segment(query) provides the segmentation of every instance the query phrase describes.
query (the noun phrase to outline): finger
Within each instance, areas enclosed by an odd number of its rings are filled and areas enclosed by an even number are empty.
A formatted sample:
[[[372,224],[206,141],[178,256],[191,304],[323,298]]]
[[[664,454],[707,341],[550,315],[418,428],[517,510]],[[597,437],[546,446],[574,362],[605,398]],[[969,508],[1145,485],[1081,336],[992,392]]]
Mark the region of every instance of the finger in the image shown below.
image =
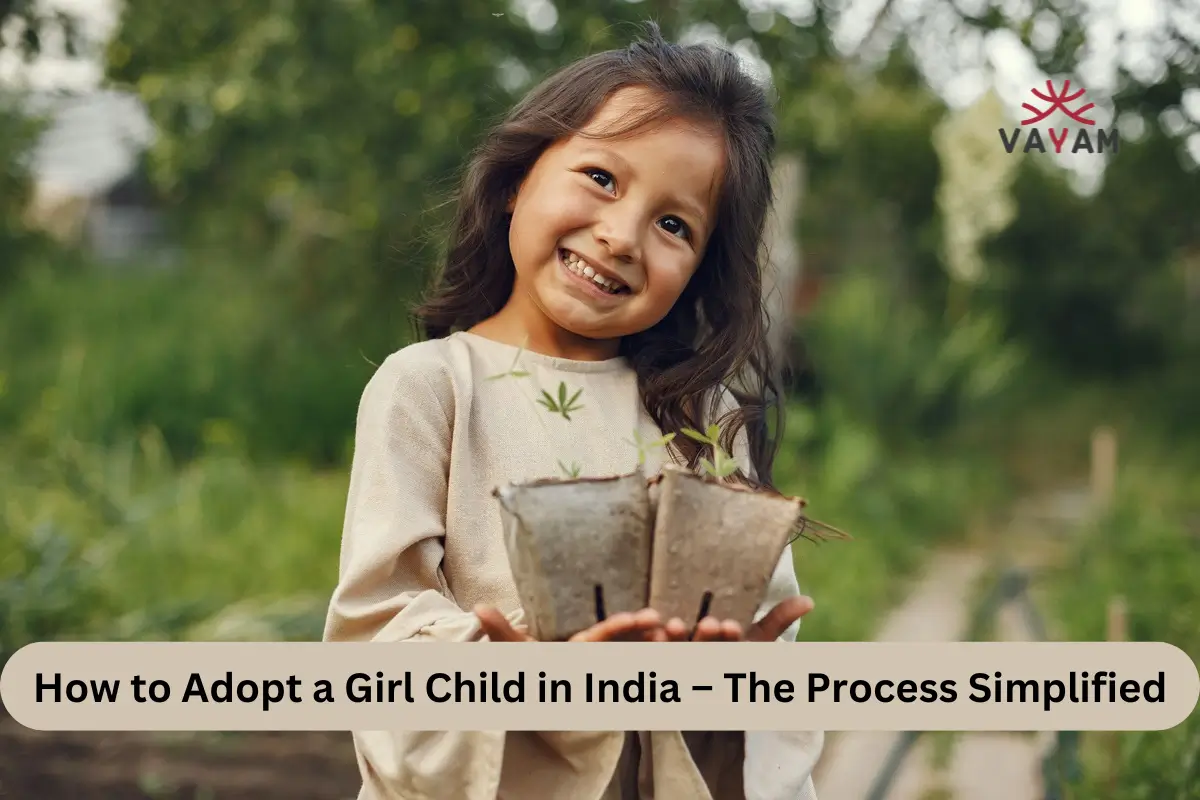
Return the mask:
[[[658,612],[650,609],[643,609],[633,615],[629,624],[611,635],[613,641],[654,641],[661,640],[663,634],[661,618]]]
[[[814,604],[811,598],[806,596],[795,596],[786,599],[774,607],[757,623],[751,629],[750,634],[747,638],[753,641],[773,641],[783,634],[786,629],[813,609]]]
[[[742,641],[744,637],[742,626],[734,620],[720,620],[710,617],[705,617],[698,626],[692,641],[733,642]]]
[[[528,641],[529,637],[515,630],[504,615],[497,609],[491,606],[480,605],[473,610],[480,623],[481,628],[491,641],[508,642],[517,642]]]
[[[743,640],[744,636],[742,627],[738,622],[731,620],[727,620],[722,623],[722,637],[724,641],[734,642]]]
[[[724,637],[721,622],[713,617],[705,617],[698,622],[692,635],[692,641],[702,642],[709,641],[722,641]]]
[[[644,609],[633,614],[629,622],[625,625],[611,633],[611,640],[630,641],[653,641],[662,635],[661,617],[657,612],[650,609]]]
[[[653,637],[656,630],[661,627],[659,615],[652,610],[646,609],[635,613],[621,612],[613,615],[572,637],[571,641],[610,641],[621,638],[644,639]]]
[[[668,641],[677,642],[688,641],[690,637],[691,632],[686,624],[682,619],[676,618],[672,618],[664,627],[664,632]]]

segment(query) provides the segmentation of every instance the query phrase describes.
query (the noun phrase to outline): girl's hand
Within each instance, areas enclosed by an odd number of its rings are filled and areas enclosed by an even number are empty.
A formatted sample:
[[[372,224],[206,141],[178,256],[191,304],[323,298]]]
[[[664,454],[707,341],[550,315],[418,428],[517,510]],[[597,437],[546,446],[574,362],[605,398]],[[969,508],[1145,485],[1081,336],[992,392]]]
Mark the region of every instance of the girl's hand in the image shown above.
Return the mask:
[[[635,613],[624,612],[615,614],[570,638],[569,642],[636,641],[667,641],[668,637],[664,631],[659,614],[649,608]],[[506,642],[526,642],[535,641],[524,626],[512,626],[504,615],[494,607],[480,605],[474,610],[483,631],[491,641]]]
[[[789,626],[812,610],[814,606],[812,599],[806,596],[795,596],[784,600],[773,608],[745,633],[737,622],[706,617],[699,621],[694,631],[689,631],[685,623],[677,618],[670,621],[664,629],[668,641],[745,641],[762,642],[775,641]]]

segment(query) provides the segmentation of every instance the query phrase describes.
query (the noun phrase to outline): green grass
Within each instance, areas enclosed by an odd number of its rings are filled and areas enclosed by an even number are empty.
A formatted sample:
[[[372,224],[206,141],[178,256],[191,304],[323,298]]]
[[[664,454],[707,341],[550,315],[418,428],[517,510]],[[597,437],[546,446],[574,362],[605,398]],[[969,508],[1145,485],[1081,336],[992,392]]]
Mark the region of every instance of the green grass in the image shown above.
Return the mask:
[[[1181,458],[1180,446],[1167,455],[1145,451],[1139,443],[1130,446],[1120,474],[1119,495],[1111,512],[1082,532],[1072,556],[1062,565],[1049,594],[1057,621],[1068,640],[1104,640],[1106,636],[1106,610],[1110,599],[1120,595],[1127,603],[1129,638],[1136,641],[1162,641],[1176,645],[1200,663],[1200,480],[1195,460]],[[1120,800],[1192,800],[1200,796],[1200,712],[1194,711],[1184,723],[1168,731],[1084,734],[1082,753],[1083,779],[1074,797],[1104,796]]]
[[[332,320],[291,310],[273,287],[251,269],[240,271],[227,264],[186,264],[178,270],[150,272],[133,265],[69,272],[54,264],[25,271],[20,281],[0,295],[0,431],[18,426],[28,414],[50,408],[57,412],[56,425],[83,441],[113,446],[149,427],[159,430],[173,455],[193,457],[201,452],[212,425],[223,426],[223,435],[236,437],[255,460],[299,459],[317,464],[337,464],[348,448],[347,421],[352,421],[361,390],[377,363],[408,340],[378,332],[372,345],[338,329]]]
[[[0,644],[7,653],[27,642],[67,637],[117,639],[318,638],[325,606],[336,575],[346,476],[340,472],[323,473],[300,467],[254,465],[233,451],[214,450],[184,465],[172,465],[159,437],[150,432],[139,440],[101,448],[62,438],[47,442],[10,439],[0,464],[0,483],[6,490],[0,514]]]

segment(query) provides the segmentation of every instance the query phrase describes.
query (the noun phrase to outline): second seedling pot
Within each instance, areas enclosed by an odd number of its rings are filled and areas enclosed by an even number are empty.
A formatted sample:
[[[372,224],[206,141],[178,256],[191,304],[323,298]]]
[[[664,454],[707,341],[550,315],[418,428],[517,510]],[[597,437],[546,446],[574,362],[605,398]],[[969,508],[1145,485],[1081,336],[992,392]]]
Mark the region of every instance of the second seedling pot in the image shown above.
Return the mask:
[[[502,486],[493,492],[500,505],[511,568],[531,634],[540,641],[562,641],[616,612],[634,612],[647,606],[653,519],[646,477],[640,469],[628,475],[563,480],[551,478]]]
[[[659,476],[654,530],[649,605],[666,619],[679,618],[692,625],[703,615],[739,622],[745,630],[752,624],[772,576],[802,512],[805,501],[775,493],[754,491],[742,486],[726,484],[668,465]]]

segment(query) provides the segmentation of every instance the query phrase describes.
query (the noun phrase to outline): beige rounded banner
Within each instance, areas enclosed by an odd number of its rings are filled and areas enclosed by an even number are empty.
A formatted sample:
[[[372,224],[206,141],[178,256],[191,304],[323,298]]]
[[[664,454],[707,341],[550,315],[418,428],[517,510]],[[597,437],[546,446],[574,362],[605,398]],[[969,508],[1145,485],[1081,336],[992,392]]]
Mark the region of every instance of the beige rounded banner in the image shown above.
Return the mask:
[[[1164,730],[1182,723],[1196,707],[1200,686],[1196,665],[1180,648],[1163,643],[532,643],[36,643],[13,654],[0,677],[0,695],[7,710],[21,724],[37,730],[241,731],[258,730],[796,730],[925,731]]]

